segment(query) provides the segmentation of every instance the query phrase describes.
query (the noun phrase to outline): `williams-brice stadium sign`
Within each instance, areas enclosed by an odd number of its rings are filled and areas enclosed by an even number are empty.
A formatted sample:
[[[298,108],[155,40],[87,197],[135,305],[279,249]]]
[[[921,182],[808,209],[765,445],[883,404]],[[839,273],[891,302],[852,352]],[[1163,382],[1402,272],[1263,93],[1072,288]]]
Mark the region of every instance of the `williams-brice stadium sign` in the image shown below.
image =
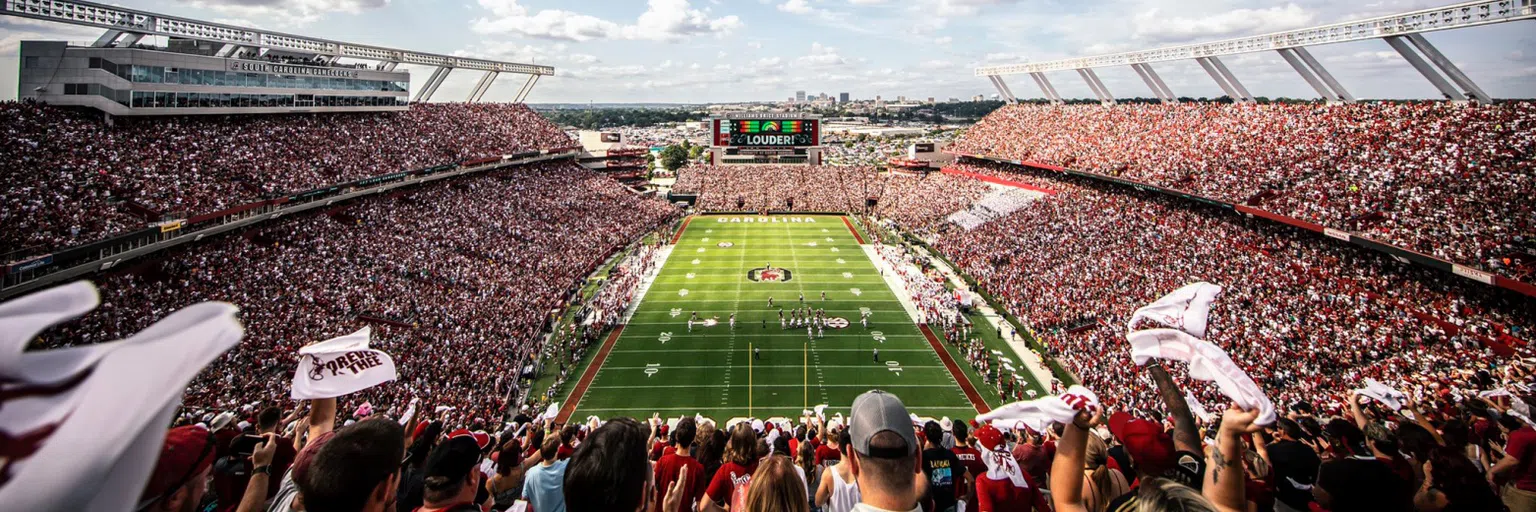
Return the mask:
[[[717,222],[722,223],[815,223],[816,219],[812,217],[778,217],[756,216],[749,216],[747,217],[717,217]]]

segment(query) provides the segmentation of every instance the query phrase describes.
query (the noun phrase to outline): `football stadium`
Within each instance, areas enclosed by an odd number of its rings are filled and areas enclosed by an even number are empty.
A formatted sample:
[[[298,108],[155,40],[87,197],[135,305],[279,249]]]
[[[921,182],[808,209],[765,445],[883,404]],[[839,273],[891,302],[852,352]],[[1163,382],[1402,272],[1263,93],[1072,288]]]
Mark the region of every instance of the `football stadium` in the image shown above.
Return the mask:
[[[1536,511],[1536,71],[1531,0],[1485,0],[1439,5],[1187,4],[815,1],[756,2],[483,0],[460,7],[393,2],[0,0],[0,391],[0,499],[8,510],[454,512],[1243,511],[1247,512]]]

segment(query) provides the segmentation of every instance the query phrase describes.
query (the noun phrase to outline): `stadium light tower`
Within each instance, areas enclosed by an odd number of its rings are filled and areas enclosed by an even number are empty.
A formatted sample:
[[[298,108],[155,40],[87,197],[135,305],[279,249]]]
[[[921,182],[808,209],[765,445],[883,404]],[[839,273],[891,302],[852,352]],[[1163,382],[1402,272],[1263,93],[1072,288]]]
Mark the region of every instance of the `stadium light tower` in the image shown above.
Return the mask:
[[[1043,62],[980,67],[975,70],[975,75],[987,77],[1006,100],[1012,102],[1013,96],[1002,79],[1004,75],[1029,74],[1052,104],[1063,101],[1046,77],[1045,72],[1076,70],[1103,104],[1114,104],[1114,99],[1094,72],[1094,68],[1130,65],[1160,100],[1167,103],[1177,98],[1151,67],[1150,63],[1194,59],[1230,98],[1242,102],[1251,102],[1255,98],[1219,58],[1223,56],[1275,50],[1323,98],[1330,102],[1354,102],[1355,98],[1306,49],[1310,46],[1377,39],[1382,39],[1450,100],[1489,102],[1493,99],[1421,35],[1426,32],[1474,27],[1536,18],[1536,3],[1531,0],[1479,0],[1440,7],[1281,32],[1209,42]]]
[[[554,74],[554,67],[428,53],[384,47],[336,41],[174,16],[79,0],[3,0],[0,4],[0,14],[106,30],[93,44],[91,48],[130,48],[145,36],[162,36],[169,39],[197,41],[217,45],[214,57],[231,58],[244,54],[259,56],[276,55],[307,58],[319,63],[332,64],[338,59],[347,58],[377,62],[378,71],[393,72],[399,64],[434,66],[434,71],[411,101],[428,101],[454,69],[485,71],[466,99],[470,102],[479,101],[500,73],[511,73],[529,76],[512,102],[523,102],[540,77]]]

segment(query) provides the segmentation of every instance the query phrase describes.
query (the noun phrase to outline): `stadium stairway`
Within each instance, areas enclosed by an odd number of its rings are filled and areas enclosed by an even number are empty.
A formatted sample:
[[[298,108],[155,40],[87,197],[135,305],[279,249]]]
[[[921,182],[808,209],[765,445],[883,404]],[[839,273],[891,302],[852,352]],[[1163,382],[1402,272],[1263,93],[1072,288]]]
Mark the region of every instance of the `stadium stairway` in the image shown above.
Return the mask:
[[[1012,332],[1012,325],[1007,323],[1004,317],[983,300],[977,309],[987,321],[990,328],[1005,334],[1003,337],[1008,345],[1037,382],[1046,387],[1047,392],[1051,392],[1050,383],[1055,381],[1053,374],[1047,368],[1041,357],[1029,348],[1022,337],[1016,335],[1010,336],[1006,334]],[[918,246],[913,248],[917,254],[928,258],[936,269],[953,285],[955,290],[961,290],[973,297],[978,297],[948,263],[944,259],[935,257],[924,247]]]
[[[621,323],[628,324],[636,310],[643,301],[650,287],[666,263],[676,245],[667,244],[657,250],[656,255],[656,261],[651,270],[644,275],[636,290],[628,308],[623,315]]]

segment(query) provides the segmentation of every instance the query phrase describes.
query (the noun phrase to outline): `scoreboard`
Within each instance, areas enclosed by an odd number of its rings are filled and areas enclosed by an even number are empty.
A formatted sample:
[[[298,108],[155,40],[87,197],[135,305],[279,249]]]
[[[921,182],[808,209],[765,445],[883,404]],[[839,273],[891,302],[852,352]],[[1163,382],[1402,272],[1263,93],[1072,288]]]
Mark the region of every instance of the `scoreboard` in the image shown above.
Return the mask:
[[[714,119],[714,145],[718,147],[812,147],[820,145],[819,133],[820,119]]]

